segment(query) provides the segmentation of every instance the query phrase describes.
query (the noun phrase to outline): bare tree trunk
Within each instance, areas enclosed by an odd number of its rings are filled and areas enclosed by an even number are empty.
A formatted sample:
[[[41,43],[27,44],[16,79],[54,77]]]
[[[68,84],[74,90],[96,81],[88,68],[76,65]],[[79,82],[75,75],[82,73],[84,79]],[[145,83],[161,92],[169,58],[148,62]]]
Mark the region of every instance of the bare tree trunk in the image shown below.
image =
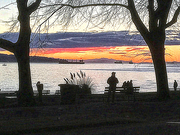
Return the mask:
[[[28,7],[27,8],[27,3],[28,1],[21,0],[17,0],[18,7],[19,13],[18,19],[20,23],[20,31],[18,40],[16,44],[15,52],[14,53],[16,57],[18,63],[19,77],[19,83],[18,100],[18,104],[21,106],[30,106],[34,105],[35,101],[33,96],[33,92],[31,79],[30,66],[30,60],[29,56],[30,46],[29,48],[31,32],[30,23],[30,15],[38,6],[40,2],[35,1],[38,3],[34,6],[32,3],[32,6]]]
[[[157,96],[159,100],[165,100],[169,98],[170,98],[169,92],[168,81],[166,66],[165,57],[165,50],[164,46],[165,36],[165,31],[161,30],[158,30],[153,33],[151,33],[152,37],[151,35],[152,42],[148,43],[148,45],[150,49],[154,66],[156,78],[157,90]]]
[[[155,49],[151,51],[152,57],[153,62],[156,76],[157,90],[157,95],[158,99],[163,100],[168,99],[170,97],[169,94],[168,82],[167,73],[165,60],[164,55],[164,47],[160,48],[162,49]]]
[[[165,50],[164,46],[165,38],[165,34],[166,22],[168,15],[171,3],[172,3],[172,1],[164,0],[166,1],[161,0],[157,1],[158,3],[158,7],[155,11],[154,2],[154,0],[149,0],[148,11],[149,9],[149,31],[146,27],[139,16],[135,6],[133,0],[128,0],[128,8],[130,12],[132,17],[132,21],[133,21],[136,27],[143,37],[147,44],[151,52],[153,62],[155,71],[157,87],[157,96],[159,100],[165,100],[169,98],[170,98],[168,85],[168,81],[166,68],[165,57]]]
[[[30,66],[29,49],[29,45],[31,32],[30,25],[30,20],[28,14],[21,14],[21,16],[19,16],[19,21],[21,22],[20,26],[20,32],[18,40],[16,44],[16,48],[15,55],[18,63],[19,77],[19,85],[18,100],[18,104],[21,106],[32,106],[35,102],[34,98],[33,97],[33,92],[31,79]]]
[[[33,96],[33,92],[31,79],[30,66],[29,61],[29,57],[25,54],[23,55],[22,56],[17,58],[19,71],[19,85],[18,98],[18,102],[19,106],[31,106],[35,104],[35,101]]]

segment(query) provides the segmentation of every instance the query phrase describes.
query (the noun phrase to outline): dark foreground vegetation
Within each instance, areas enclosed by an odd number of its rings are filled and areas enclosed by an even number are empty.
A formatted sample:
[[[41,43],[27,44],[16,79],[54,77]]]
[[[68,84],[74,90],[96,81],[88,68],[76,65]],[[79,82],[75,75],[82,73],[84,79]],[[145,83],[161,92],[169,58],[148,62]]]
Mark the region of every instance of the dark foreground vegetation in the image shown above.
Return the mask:
[[[156,93],[140,93],[136,95],[136,102],[130,101],[129,102],[124,98],[116,97],[116,103],[109,103],[103,102],[102,95],[92,95],[88,97],[82,98],[76,104],[68,105],[60,105],[60,95],[51,95],[43,96],[43,103],[38,103],[38,97],[34,99],[36,99],[36,106],[32,107],[17,107],[17,99],[9,98],[1,100],[0,119],[0,133],[2,134],[7,133],[12,134],[41,133],[46,134],[63,133],[67,133],[71,134],[74,133],[83,134],[90,130],[89,134],[95,134],[112,133],[117,134],[121,133],[138,134],[144,133],[151,134],[178,134],[180,127],[176,124],[171,124],[171,122],[177,122],[180,120],[179,116],[180,108],[179,104],[180,102],[180,91],[170,92],[171,99],[164,101],[158,101],[156,97]]]

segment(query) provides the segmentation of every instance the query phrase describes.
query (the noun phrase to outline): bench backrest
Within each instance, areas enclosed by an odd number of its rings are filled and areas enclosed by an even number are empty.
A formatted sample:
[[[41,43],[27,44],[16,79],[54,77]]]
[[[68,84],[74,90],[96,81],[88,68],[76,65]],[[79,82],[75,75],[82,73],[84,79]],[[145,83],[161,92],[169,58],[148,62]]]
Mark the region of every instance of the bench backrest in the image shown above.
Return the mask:
[[[60,95],[60,90],[56,90],[55,93],[55,95]]]
[[[42,90],[42,94],[50,94],[50,90]],[[32,92],[34,92],[34,94],[38,94],[38,91],[37,90]]]
[[[116,87],[116,92],[124,92],[125,91],[124,87]],[[139,92],[140,88],[141,87],[133,87],[133,91],[135,92]],[[109,87],[105,87],[105,91],[103,92],[107,93],[109,91]]]
[[[15,94],[18,92],[16,91],[0,91],[0,94],[4,95],[8,95]]]

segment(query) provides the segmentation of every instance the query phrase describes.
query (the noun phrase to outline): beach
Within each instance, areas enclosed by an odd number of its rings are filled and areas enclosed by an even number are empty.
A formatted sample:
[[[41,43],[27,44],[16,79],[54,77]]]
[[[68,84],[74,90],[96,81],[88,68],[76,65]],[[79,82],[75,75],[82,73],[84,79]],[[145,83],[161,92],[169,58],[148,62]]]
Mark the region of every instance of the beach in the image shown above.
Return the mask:
[[[69,105],[60,105],[60,96],[55,95],[47,96],[43,96],[43,103],[38,103],[38,100],[36,106],[32,107],[17,107],[14,99],[10,99],[6,100],[5,106],[0,109],[0,133],[3,134],[53,134],[111,134],[144,134],[179,134],[180,130],[180,126],[178,123],[180,120],[179,114],[180,110],[179,102],[180,104],[180,93],[178,90],[177,92],[171,91],[171,99],[164,101],[158,101],[156,98],[156,93],[140,93],[136,95],[136,101],[116,100],[115,103],[109,103],[103,102],[101,95],[96,96],[92,95],[92,97],[86,100],[80,101],[75,104]]]

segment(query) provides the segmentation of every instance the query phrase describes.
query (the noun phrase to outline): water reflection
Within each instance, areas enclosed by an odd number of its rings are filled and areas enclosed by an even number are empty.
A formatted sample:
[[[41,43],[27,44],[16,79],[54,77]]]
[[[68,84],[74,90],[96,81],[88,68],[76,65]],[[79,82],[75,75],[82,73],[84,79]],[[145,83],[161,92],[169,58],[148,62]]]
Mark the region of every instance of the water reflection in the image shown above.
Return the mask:
[[[59,89],[59,88],[58,84],[63,83],[65,83],[63,78],[69,78],[70,76],[70,72],[75,73],[75,72],[79,72],[81,70],[91,77],[96,86],[96,92],[99,93],[99,91],[103,91],[106,86],[108,86],[106,81],[109,76],[110,76],[112,71],[115,71],[119,82],[118,86],[121,86],[123,82],[129,80],[133,80],[134,87],[135,86],[139,86],[141,87],[140,92],[145,92],[156,91],[156,86],[154,69],[152,64],[97,64],[90,64],[74,65],[72,64],[64,65],[53,63],[55,64],[47,64],[31,63],[32,84],[34,89],[36,90],[36,85],[37,81],[41,81],[44,85],[44,89],[49,90],[51,90],[51,92],[56,92],[54,91]],[[7,66],[0,66],[0,89],[3,90],[18,90],[18,68],[16,63],[7,63]],[[169,84],[169,88],[173,86],[173,81],[176,80],[180,83],[180,75],[179,71],[180,71],[179,65],[176,64],[175,66],[171,65],[167,66]]]

